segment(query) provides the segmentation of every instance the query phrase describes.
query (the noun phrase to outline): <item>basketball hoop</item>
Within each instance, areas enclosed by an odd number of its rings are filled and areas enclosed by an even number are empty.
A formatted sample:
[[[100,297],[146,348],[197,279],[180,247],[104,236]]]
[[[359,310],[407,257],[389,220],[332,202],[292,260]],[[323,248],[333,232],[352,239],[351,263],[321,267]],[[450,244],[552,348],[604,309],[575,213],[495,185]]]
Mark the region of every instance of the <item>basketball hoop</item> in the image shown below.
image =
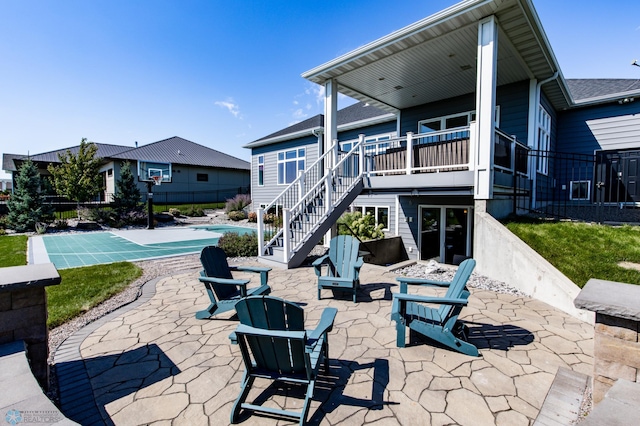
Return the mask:
[[[162,181],[162,176],[157,175],[155,176],[151,176],[151,177],[153,180],[154,185],[160,186]]]

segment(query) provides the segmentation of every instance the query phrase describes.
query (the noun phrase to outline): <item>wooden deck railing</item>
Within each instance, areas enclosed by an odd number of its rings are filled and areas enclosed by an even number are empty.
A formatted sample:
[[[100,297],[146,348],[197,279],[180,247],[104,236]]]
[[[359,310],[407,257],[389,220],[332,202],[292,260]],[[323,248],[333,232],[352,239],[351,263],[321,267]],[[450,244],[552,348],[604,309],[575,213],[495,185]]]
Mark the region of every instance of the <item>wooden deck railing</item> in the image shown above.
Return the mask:
[[[371,176],[383,176],[407,174],[430,173],[471,170],[470,163],[470,126],[442,131],[414,135],[408,132],[407,136],[388,141],[388,147],[381,149],[374,143],[365,144],[365,170]],[[513,137],[496,128],[494,155],[494,165],[500,172],[527,174],[526,156],[516,155],[529,149]]]
[[[464,127],[445,131],[414,135],[410,134],[405,137],[390,141],[391,147],[368,158],[367,164],[369,173],[373,175],[389,175],[469,170],[469,127]]]

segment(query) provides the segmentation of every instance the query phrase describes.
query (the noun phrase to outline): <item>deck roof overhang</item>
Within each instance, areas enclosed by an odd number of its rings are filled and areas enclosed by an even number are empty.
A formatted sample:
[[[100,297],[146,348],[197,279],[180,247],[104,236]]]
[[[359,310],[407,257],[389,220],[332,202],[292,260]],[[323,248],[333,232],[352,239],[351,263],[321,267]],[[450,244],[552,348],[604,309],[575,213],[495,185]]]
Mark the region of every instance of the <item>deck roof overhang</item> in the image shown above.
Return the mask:
[[[568,108],[572,103],[567,85],[533,6],[531,0],[466,0],[303,73],[302,77],[320,85],[331,79],[337,82],[339,92],[361,101],[365,101],[390,112],[475,92],[477,79],[478,21],[489,16],[496,16],[499,26],[497,68],[497,85],[503,85],[524,80],[536,79],[542,81],[553,78],[558,73],[557,77],[544,85],[543,90],[556,109]]]

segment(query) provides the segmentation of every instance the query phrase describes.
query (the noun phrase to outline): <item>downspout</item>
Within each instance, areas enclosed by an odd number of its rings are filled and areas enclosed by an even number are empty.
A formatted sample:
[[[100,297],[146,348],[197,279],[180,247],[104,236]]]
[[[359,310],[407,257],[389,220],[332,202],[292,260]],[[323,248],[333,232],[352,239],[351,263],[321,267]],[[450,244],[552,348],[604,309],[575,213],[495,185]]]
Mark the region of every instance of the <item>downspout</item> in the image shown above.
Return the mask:
[[[538,110],[540,105],[541,91],[541,87],[546,84],[557,79],[560,73],[556,70],[552,76],[548,78],[537,83],[535,93],[535,106],[533,126],[534,131],[533,133],[535,140],[533,141],[536,148],[539,146],[538,142],[538,125],[539,121]],[[537,164],[532,164],[532,182],[531,205],[534,209],[537,202],[536,196],[537,174]]]

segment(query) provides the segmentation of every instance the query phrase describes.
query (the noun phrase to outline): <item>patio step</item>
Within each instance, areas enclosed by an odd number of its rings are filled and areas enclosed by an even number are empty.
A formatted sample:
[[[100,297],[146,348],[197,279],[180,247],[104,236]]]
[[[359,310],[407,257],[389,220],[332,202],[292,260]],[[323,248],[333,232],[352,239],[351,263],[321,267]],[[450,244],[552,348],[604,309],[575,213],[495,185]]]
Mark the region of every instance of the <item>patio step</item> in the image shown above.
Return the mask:
[[[574,424],[578,419],[581,407],[585,394],[590,382],[590,377],[584,374],[560,367],[558,370],[533,426],[566,426]]]

